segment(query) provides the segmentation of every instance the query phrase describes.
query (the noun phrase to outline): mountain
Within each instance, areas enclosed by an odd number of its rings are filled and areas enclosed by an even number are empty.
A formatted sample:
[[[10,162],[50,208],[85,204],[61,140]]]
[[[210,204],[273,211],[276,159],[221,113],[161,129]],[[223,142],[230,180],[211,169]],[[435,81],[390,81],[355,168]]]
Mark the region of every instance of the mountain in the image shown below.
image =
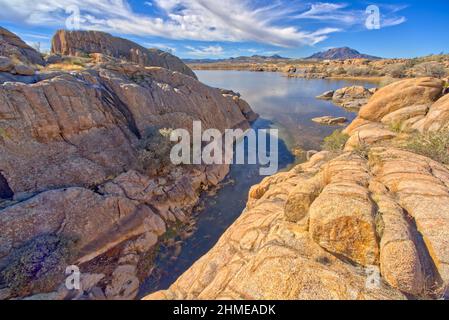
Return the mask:
[[[328,60],[335,60],[356,59],[370,59],[372,60],[381,59],[381,58],[369,55],[363,54],[354,49],[347,47],[337,48],[330,49],[326,51],[316,53],[305,59]]]
[[[260,63],[276,61],[285,60],[290,60],[290,58],[283,57],[276,54],[277,55],[267,56],[259,55],[234,57],[226,59],[183,59],[184,62],[188,64],[195,64],[218,63]]]

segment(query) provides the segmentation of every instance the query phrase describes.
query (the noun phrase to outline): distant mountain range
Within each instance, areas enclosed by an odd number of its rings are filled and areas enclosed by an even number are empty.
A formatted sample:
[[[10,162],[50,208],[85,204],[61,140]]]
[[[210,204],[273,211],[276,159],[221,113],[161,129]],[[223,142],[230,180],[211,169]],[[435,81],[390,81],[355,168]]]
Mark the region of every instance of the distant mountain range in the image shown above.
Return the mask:
[[[381,58],[365,54],[362,54],[356,50],[348,47],[341,48],[335,48],[325,51],[317,53],[305,59],[326,60],[335,60],[356,59],[370,59],[372,60],[381,59]]]
[[[226,59],[183,59],[184,62],[190,64],[195,64],[216,63],[261,63],[273,61],[290,60],[289,58],[283,57],[279,55],[266,56],[258,55],[254,55],[252,56],[246,56],[234,57]]]
[[[278,62],[294,60],[302,60],[300,59],[294,59],[283,57],[279,55],[266,56],[260,55],[254,55],[252,56],[243,56],[224,59],[182,59],[187,64],[201,64],[224,63],[232,64],[243,63],[263,63]],[[373,60],[382,59],[382,58],[360,53],[360,52],[354,49],[347,47],[340,48],[336,48],[330,49],[326,51],[316,53],[309,57],[302,59],[309,60],[334,60],[357,59],[368,59]]]

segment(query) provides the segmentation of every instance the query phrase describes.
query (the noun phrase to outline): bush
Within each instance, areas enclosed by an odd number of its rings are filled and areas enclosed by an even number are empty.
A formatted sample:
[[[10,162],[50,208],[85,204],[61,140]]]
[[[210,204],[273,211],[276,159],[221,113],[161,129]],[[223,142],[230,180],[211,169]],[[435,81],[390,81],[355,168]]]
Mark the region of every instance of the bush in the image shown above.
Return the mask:
[[[344,133],[340,130],[336,130],[329,136],[324,139],[324,142],[322,146],[323,149],[332,152],[340,152],[343,150],[346,143],[350,136]]]
[[[144,174],[151,175],[156,175],[168,172],[173,166],[170,159],[170,155],[173,144],[170,140],[171,129],[155,127],[148,127],[138,146],[138,158],[135,167],[136,170]]]
[[[415,67],[415,72],[416,72],[418,76],[423,76],[441,78],[445,77],[447,75],[447,71],[443,65],[439,63],[435,62],[425,62],[420,64]]]
[[[406,146],[406,149],[413,152],[430,158],[434,160],[444,164],[449,165],[449,130],[445,130],[437,132],[431,132],[423,134],[414,134]]]
[[[54,235],[45,234],[31,240],[12,252],[4,268],[0,271],[0,283],[4,286],[6,286],[12,290],[13,294],[22,296],[30,294],[34,291],[46,292],[53,289],[58,277],[61,281],[64,277],[64,271],[67,264],[74,255],[73,249],[75,242],[74,240]]]
[[[400,133],[402,130],[402,124],[399,120],[398,122],[394,122],[389,125],[389,129],[394,132],[396,133]]]
[[[337,67],[331,68],[327,71],[332,75],[342,75],[346,74],[346,70],[341,66]]]
[[[385,73],[390,76],[394,78],[402,78],[406,76],[406,72],[407,68],[405,64],[399,63],[398,64],[394,64],[390,65],[385,68]]]
[[[372,70],[368,67],[364,66],[360,67],[356,67],[352,66],[348,68],[347,69],[347,74],[351,76],[368,76],[373,74]]]

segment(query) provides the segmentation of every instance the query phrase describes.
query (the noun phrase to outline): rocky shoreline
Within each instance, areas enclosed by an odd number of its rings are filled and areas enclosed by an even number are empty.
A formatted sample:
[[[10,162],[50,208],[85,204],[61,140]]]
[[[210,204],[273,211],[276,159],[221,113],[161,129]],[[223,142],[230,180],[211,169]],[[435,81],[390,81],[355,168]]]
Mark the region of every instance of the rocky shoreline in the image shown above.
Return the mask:
[[[406,78],[433,77],[437,77],[441,78],[449,75],[449,56],[443,54],[411,59],[375,59],[361,58],[339,59],[296,59],[280,60],[276,62],[270,61],[253,62],[253,63],[235,61],[229,62],[197,63],[188,64],[193,70],[233,70],[259,72],[279,72],[290,78],[351,80],[370,81],[377,84],[386,84]]]
[[[449,96],[444,94],[447,83],[438,79],[422,78],[402,81],[378,90],[360,110],[358,118],[344,131],[345,141],[341,150],[323,151],[313,155],[309,161],[296,167],[290,171],[269,177],[251,189],[246,209],[212,249],[180,277],[168,290],[155,293],[144,299],[303,299],[447,299],[449,283],[449,258],[447,249],[449,236],[449,172],[448,141],[442,151],[444,158],[439,158],[433,147],[413,152],[404,143],[422,135],[437,136],[446,141],[449,130]]]
[[[209,87],[199,82],[191,69],[174,56],[156,50],[148,50],[129,41],[99,32],[58,32],[53,39],[52,55],[44,59],[15,35],[1,27],[0,35],[0,299],[135,299],[142,281],[154,270],[153,260],[161,243],[171,243],[182,225],[192,230],[191,216],[202,192],[217,188],[229,171],[229,165],[173,166],[166,161],[168,145],[165,134],[172,128],[184,128],[191,131],[193,120],[201,120],[204,129],[248,128],[257,116],[238,93]],[[449,286],[449,138],[449,98],[446,81],[431,77],[421,77],[396,82],[378,90],[350,87],[327,93],[318,98],[331,100],[340,106],[358,110],[358,116],[348,127],[326,139],[324,151],[313,153],[308,162],[265,179],[250,190],[246,209],[212,249],[188,270],[167,290],[154,293],[146,299],[447,299]],[[69,290],[65,283],[67,266],[81,271],[81,290]],[[297,74],[296,66],[287,66],[286,73]],[[318,119],[332,124],[343,119]],[[360,63],[348,61],[349,67]]]

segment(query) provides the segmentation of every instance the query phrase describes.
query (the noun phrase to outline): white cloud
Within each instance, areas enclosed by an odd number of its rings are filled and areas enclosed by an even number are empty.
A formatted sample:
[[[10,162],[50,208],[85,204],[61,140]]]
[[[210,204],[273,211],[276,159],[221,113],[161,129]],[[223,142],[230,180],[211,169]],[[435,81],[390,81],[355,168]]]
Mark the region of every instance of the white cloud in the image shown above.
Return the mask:
[[[220,46],[214,46],[200,47],[186,46],[186,49],[191,50],[187,53],[194,56],[202,57],[211,56],[220,56],[224,54],[224,49]]]
[[[284,21],[299,8],[289,1],[279,0],[271,5],[259,6],[255,1],[241,0],[152,0],[153,7],[158,7],[159,16],[144,15],[134,12],[126,0],[14,0],[0,0],[1,9],[0,19],[5,20],[21,21],[33,25],[53,25],[64,27],[67,16],[65,9],[73,4],[79,6],[81,13],[81,28],[100,30],[124,34],[144,36],[157,36],[174,39],[183,39],[209,41],[252,41],[285,47],[303,45],[312,45],[325,39],[331,33],[339,30],[335,28],[328,28],[311,31],[303,31],[296,27],[285,25]]]
[[[293,47],[305,45],[314,45],[327,39],[330,34],[341,31],[354,24],[363,25],[365,14],[360,11],[349,10],[347,4],[323,3],[304,4],[301,0],[276,0],[269,4],[262,5],[260,0],[155,0],[142,2],[142,5],[150,6],[155,9],[153,14],[136,13],[126,0],[0,0],[0,20],[36,25],[53,26],[64,28],[67,17],[66,8],[74,5],[79,7],[81,14],[81,28],[105,31],[120,34],[143,36],[154,36],[178,40],[221,41],[251,41],[283,47]],[[405,18],[393,14],[400,9],[391,6],[386,8],[384,26],[393,26],[404,22]],[[300,29],[297,22],[304,19],[315,20],[327,26],[308,31]]]
[[[348,5],[344,3],[315,3],[309,5],[308,9],[294,16],[293,19],[304,20],[315,20],[321,22],[332,22],[339,25],[349,26],[360,25],[364,25],[367,17],[366,10],[352,10],[348,9]],[[389,27],[401,24],[406,22],[406,18],[401,16],[394,15],[407,7],[406,6],[394,5],[384,5],[380,7],[381,21],[381,27]]]
[[[399,25],[406,22],[408,20],[404,17],[399,17],[397,18],[385,19],[381,20],[381,27],[387,27]]]

